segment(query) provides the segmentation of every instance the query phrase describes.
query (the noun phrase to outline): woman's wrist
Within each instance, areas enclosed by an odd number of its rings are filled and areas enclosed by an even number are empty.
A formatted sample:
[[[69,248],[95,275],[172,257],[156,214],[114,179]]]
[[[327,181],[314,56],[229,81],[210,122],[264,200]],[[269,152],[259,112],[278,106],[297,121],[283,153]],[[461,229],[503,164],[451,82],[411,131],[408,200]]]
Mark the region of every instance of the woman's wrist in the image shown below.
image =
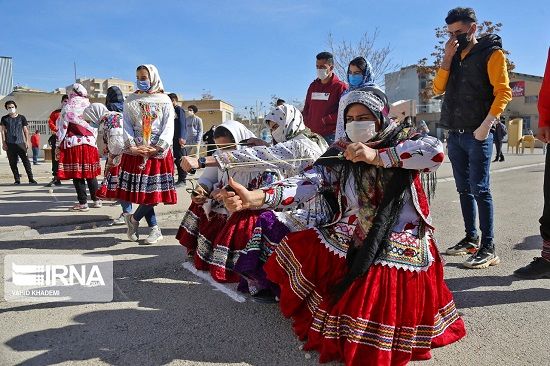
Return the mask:
[[[249,209],[258,209],[262,207],[264,205],[265,201],[265,192],[262,190],[255,190],[251,192],[252,194],[252,198],[249,204]]]

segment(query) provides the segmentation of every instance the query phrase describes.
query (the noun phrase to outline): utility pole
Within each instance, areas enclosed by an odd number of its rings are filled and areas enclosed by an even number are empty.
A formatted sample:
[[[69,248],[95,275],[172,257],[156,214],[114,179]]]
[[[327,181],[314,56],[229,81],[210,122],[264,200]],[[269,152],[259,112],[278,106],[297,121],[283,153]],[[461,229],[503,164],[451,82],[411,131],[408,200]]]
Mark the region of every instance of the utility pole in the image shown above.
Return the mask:
[[[76,65],[76,61],[73,61],[74,71],[74,77],[75,83],[77,82],[77,78]]]

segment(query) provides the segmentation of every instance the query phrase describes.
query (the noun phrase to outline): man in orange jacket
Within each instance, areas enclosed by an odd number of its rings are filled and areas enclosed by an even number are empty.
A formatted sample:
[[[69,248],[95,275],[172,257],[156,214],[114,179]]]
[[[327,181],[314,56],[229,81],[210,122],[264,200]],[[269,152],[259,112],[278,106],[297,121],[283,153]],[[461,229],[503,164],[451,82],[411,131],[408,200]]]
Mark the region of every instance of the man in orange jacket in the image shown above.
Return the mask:
[[[544,186],[543,190],[544,194],[544,205],[542,217],[540,219],[540,230],[543,241],[543,245],[541,257],[536,257],[530,264],[515,271],[514,275],[521,278],[529,279],[550,278],[550,153],[546,153],[545,167]],[[550,48],[549,50],[544,77],[538,100],[539,120],[539,124],[538,139],[546,143],[550,143]]]
[[[489,34],[476,38],[478,28],[476,15],[474,9],[458,7],[449,11],[446,20],[449,39],[445,46],[444,56],[440,67],[433,82],[433,88],[436,95],[444,94],[439,125],[448,130],[447,148],[460,201],[466,236],[455,245],[446,250],[446,255],[470,255],[463,265],[468,268],[480,269],[499,264],[500,260],[495,250],[494,231],[494,213],[493,202],[490,186],[490,168],[493,140],[490,130],[512,98],[505,56],[503,51],[501,38],[495,34]],[[479,217],[480,237],[476,225],[476,217]]]

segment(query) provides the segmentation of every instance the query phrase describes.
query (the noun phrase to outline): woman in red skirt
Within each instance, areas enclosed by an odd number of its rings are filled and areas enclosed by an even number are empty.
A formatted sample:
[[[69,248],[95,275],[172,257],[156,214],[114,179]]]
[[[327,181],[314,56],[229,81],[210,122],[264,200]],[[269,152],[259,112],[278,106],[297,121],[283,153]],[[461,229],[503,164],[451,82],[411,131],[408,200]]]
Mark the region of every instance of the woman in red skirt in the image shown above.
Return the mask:
[[[161,231],[157,224],[154,208],[158,203],[175,204],[177,199],[174,183],[174,164],[171,149],[174,127],[174,119],[175,113],[170,98],[164,93],[163,86],[157,68],[153,65],[140,65],[136,71],[137,83],[137,91],[126,98],[123,109],[123,125],[125,149],[121,159],[116,198],[125,201],[135,203],[140,205],[133,214],[124,216],[128,227],[127,234],[130,240],[135,241],[139,239],[138,229],[140,220],[145,217],[151,229],[145,244],[153,244],[163,239]]]
[[[69,210],[76,211],[88,211],[86,188],[86,182],[93,202],[92,207],[101,207],[101,203],[96,196],[98,185],[96,177],[102,173],[99,161],[99,155],[96,143],[97,130],[88,124],[83,117],[83,111],[90,105],[86,89],[80,84],[76,83],[68,90],[69,100],[63,107],[57,123],[57,147],[56,152],[59,163],[58,176],[59,180],[72,179],[77,193],[78,203]]]
[[[104,179],[95,195],[103,199],[113,200],[116,195],[117,180],[119,173],[119,166],[124,145],[123,133],[122,112],[109,111],[105,105],[100,103],[93,103],[84,110],[84,118],[92,126],[102,132],[104,145],[105,145],[104,154],[107,154],[107,160],[105,166]]]
[[[209,270],[215,280],[222,282],[235,282],[239,281],[239,276],[228,268],[227,263],[235,263],[239,249],[243,249],[252,233],[257,216],[237,213],[230,217],[225,209],[218,193],[220,189],[227,185],[229,176],[251,189],[256,189],[271,183],[281,176],[277,172],[269,171],[261,166],[255,167],[228,169],[223,170],[217,167],[207,167],[199,180],[198,190],[200,194],[194,198],[194,202],[184,216],[177,237],[182,245],[186,246],[189,252],[193,253],[195,268],[202,270]],[[243,151],[241,142],[256,137],[245,126],[236,121],[226,121],[215,129],[214,136],[217,144],[226,148],[221,148],[213,155]]]
[[[320,351],[320,362],[343,361],[347,365],[404,365],[413,360],[425,360],[431,357],[430,349],[447,345],[465,337],[465,327],[443,278],[443,268],[434,239],[428,201],[420,177],[421,172],[432,172],[438,168],[444,157],[442,144],[434,137],[415,135],[407,131],[406,126],[387,122],[383,115],[384,103],[380,97],[368,91],[352,91],[342,97],[338,113],[337,141],[311,168],[299,176],[283,180],[270,187],[251,192],[231,181],[234,192],[222,192],[228,211],[236,211],[254,207],[273,208],[297,205],[317,194],[323,195],[333,220],[315,228],[289,234],[279,245],[264,267],[269,279],[280,286],[280,306],[284,315],[293,319],[293,328],[299,338],[306,341],[304,349]]]

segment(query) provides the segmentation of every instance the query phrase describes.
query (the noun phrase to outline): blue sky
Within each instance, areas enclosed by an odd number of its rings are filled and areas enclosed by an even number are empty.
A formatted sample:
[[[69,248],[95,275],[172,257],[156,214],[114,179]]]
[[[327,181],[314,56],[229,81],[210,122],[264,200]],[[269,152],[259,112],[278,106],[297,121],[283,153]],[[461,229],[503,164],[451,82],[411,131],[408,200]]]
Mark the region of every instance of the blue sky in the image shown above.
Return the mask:
[[[153,63],[158,67],[166,89],[180,93],[187,99],[198,98],[204,90],[210,90],[214,97],[224,99],[240,110],[258,100],[268,103],[271,95],[275,94],[287,100],[303,99],[308,86],[315,76],[315,54],[327,48],[327,36],[330,31],[336,40],[356,41],[364,32],[379,29],[378,46],[391,45],[393,62],[405,67],[430,54],[435,43],[434,28],[443,24],[447,11],[456,6],[474,6],[479,20],[489,20],[505,24],[501,33],[505,49],[511,51],[517,72],[542,75],[550,42],[550,8],[541,0],[505,1],[490,0],[462,3],[447,1],[326,1],[250,0],[214,1],[74,0],[0,0],[1,8],[10,12],[3,12],[0,36],[0,54],[14,58],[14,80],[16,84],[47,90],[68,85],[73,80],[73,61],[77,62],[77,76],[114,77],[135,80],[134,70],[141,63]]]

